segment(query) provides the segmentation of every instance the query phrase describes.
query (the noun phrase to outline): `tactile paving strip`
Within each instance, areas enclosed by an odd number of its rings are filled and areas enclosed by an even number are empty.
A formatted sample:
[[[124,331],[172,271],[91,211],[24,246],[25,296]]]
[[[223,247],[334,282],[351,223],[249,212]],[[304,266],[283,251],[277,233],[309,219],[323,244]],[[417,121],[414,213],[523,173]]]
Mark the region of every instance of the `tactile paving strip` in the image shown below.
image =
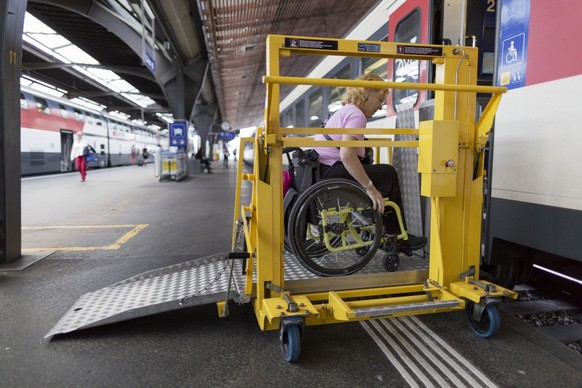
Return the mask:
[[[191,306],[214,303],[225,300],[230,270],[226,259],[227,255],[214,255],[146,272],[97,291],[84,294],[69,310],[44,338],[77,330],[126,320]],[[304,268],[292,254],[285,253],[285,281],[312,279],[321,279]],[[230,292],[230,299],[240,301],[239,290],[244,290],[246,278],[242,274],[239,260],[233,273],[233,282]],[[428,268],[426,259],[414,258],[403,258],[399,271],[413,271]],[[385,273],[380,260],[383,252],[379,251],[370,263],[357,274]]]

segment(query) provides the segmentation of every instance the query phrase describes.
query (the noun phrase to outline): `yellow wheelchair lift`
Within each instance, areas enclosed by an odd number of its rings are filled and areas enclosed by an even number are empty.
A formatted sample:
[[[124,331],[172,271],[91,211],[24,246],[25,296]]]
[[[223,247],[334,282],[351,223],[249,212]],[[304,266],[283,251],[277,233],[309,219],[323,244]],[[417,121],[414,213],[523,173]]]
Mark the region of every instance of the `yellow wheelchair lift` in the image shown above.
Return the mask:
[[[514,292],[479,279],[480,243],[483,194],[483,152],[497,107],[506,88],[477,86],[477,48],[398,43],[271,35],[267,38],[266,97],[264,127],[257,130],[255,138],[241,138],[241,150],[246,141],[254,144],[254,169],[252,174],[243,173],[242,156],[238,162],[238,177],[234,216],[231,259],[247,259],[244,298],[251,301],[261,330],[280,329],[283,358],[289,362],[299,359],[301,334],[305,326],[357,321],[369,319],[432,313],[466,309],[471,328],[480,337],[490,337],[500,328],[498,305],[504,297],[517,298]],[[365,145],[375,147],[416,147],[419,153],[418,170],[421,175],[421,194],[431,198],[430,253],[428,279],[422,283],[391,286],[352,287],[349,276],[334,278],[333,290],[293,294],[285,289],[282,189],[282,147],[313,147],[320,144],[311,137],[293,137],[289,135],[313,135],[318,133],[339,134],[355,133],[380,135],[417,134],[420,141],[395,141],[387,137],[368,141]],[[280,88],[280,84],[403,89],[435,91],[434,120],[420,122],[420,130],[406,129],[280,128]],[[349,56],[415,60],[430,60],[435,67],[435,83],[382,82],[332,79],[317,79],[280,76],[280,57],[299,55]],[[476,93],[492,94],[490,101],[476,124]],[[241,188],[244,181],[252,183],[251,202],[247,205],[241,205]],[[325,141],[328,147],[361,147],[360,141]],[[220,315],[226,316],[228,300],[218,304]],[[325,281],[330,278],[315,278],[313,282]]]

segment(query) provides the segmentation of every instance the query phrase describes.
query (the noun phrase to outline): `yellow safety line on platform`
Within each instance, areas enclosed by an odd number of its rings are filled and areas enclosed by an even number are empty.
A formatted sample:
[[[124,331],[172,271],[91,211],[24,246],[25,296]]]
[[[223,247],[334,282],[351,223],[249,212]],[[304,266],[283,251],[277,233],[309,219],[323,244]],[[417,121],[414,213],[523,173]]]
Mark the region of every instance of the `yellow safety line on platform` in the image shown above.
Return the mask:
[[[60,229],[101,229],[124,228],[133,228],[111,244],[106,246],[72,247],[62,247],[40,248],[21,248],[22,253],[26,253],[58,250],[63,251],[81,251],[104,250],[116,250],[144,229],[150,225],[148,224],[123,224],[121,225],[94,225],[50,226],[26,227],[22,227],[21,230],[37,230]]]

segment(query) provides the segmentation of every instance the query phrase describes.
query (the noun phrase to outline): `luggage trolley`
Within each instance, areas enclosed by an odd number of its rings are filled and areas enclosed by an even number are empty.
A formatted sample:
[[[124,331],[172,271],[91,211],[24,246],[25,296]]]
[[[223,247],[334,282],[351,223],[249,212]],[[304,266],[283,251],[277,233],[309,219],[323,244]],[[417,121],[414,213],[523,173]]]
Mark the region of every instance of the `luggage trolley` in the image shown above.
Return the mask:
[[[242,269],[244,284],[239,293],[241,303],[251,301],[261,330],[279,330],[283,359],[295,362],[300,356],[302,332],[306,326],[356,321],[370,319],[441,312],[465,309],[470,328],[480,337],[491,337],[500,327],[499,303],[506,297],[517,298],[517,294],[512,291],[479,279],[480,237],[483,199],[484,149],[497,107],[506,88],[476,86],[478,53],[476,48],[384,42],[362,42],[351,40],[272,35],[267,38],[266,101],[264,127],[258,129],[254,138],[243,138],[240,143],[252,142],[254,147],[254,165],[252,174],[242,172],[242,158],[238,162],[238,175],[232,238],[231,271]],[[390,135],[405,133],[418,135],[419,141],[397,141],[386,138],[370,140],[365,145],[373,147],[418,147],[418,171],[421,175],[421,196],[430,197],[431,210],[429,266],[426,279],[414,283],[394,284],[389,280],[394,273],[370,276],[358,274],[334,277],[314,277],[291,289],[286,286],[286,271],[282,197],[282,153],[284,147],[312,147],[319,143],[308,137],[293,137],[289,135],[309,135],[319,133],[356,133]],[[279,116],[280,84],[425,90],[435,92],[434,120],[420,122],[420,129],[381,129],[281,128]],[[280,76],[279,65],[280,57],[299,54],[349,56],[418,60],[431,60],[436,68],[436,82],[427,84],[288,77]],[[491,99],[479,120],[475,124],[476,96],[477,92],[492,94]],[[241,204],[241,186],[246,180],[252,184],[250,204]],[[360,141],[326,141],[328,146],[361,146]],[[219,315],[228,316],[228,294],[225,302],[218,302]]]
[[[159,152],[160,159],[158,176],[160,182],[165,179],[172,179],[179,181],[188,176],[187,155],[185,151],[172,151],[164,150]]]

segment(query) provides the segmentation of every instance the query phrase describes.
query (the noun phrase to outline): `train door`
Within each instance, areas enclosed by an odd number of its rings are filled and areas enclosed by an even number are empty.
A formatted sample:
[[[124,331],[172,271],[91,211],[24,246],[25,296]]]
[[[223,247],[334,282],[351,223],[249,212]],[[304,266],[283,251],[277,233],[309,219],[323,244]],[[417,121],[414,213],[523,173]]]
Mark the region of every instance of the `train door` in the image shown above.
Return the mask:
[[[73,132],[68,130],[60,130],[61,137],[61,153],[60,158],[61,172],[73,171],[73,166],[70,158],[73,142]]]
[[[478,69],[478,85],[492,85],[495,66],[496,25],[498,0],[483,0],[479,2],[467,0],[407,0],[389,15],[389,41],[402,42],[405,50],[405,43],[436,44],[444,44],[464,46],[474,46],[479,48]],[[405,90],[393,90],[388,103],[388,116],[395,115],[398,104],[411,103],[418,112],[418,120],[430,120],[433,116],[434,101],[432,92]],[[434,73],[432,64],[427,61],[411,60],[389,61],[388,73],[394,82],[431,82]],[[480,111],[488,102],[490,95],[477,95],[477,108],[476,117],[480,116]],[[428,202],[423,198],[424,208],[429,209]],[[485,159],[488,160],[489,152],[488,146],[485,152]],[[429,232],[425,229],[425,235],[429,237]],[[485,224],[483,230],[487,230]]]
[[[390,15],[388,25],[389,41],[395,42],[412,43],[428,43],[428,37],[430,36],[429,23],[431,12],[431,0],[409,0],[404,3]],[[388,78],[395,82],[426,82],[427,78],[428,65],[425,61],[402,59],[398,59],[388,62]],[[387,103],[387,115],[391,116],[395,114],[397,105],[409,103],[416,107],[421,101],[425,99],[425,91],[409,90],[403,90],[393,89],[389,96]]]
[[[496,21],[497,0],[486,0],[479,2],[464,0],[450,0],[446,1],[432,0],[408,0],[391,13],[389,20],[389,40],[395,42],[429,44],[435,44],[466,45],[479,47],[478,84],[484,84],[491,85],[495,59]],[[428,61],[408,60],[389,61],[388,75],[396,82],[400,81],[411,82],[430,82],[431,76],[431,66]],[[431,98],[430,93],[422,91],[400,90],[395,90],[388,107],[393,111],[395,106],[404,102],[412,102],[417,108],[422,101]]]

